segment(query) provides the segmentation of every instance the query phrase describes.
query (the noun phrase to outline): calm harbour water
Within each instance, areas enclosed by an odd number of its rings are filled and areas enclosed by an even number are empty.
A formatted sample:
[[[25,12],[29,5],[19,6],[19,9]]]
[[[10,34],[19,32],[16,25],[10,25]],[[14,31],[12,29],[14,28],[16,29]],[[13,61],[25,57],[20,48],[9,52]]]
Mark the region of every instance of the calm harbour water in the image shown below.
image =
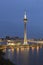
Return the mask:
[[[10,59],[10,61],[17,65],[43,65],[43,48],[41,46],[39,49],[38,45],[35,49],[35,47],[27,48],[23,48],[11,49],[7,49],[6,52],[5,57],[6,59]]]

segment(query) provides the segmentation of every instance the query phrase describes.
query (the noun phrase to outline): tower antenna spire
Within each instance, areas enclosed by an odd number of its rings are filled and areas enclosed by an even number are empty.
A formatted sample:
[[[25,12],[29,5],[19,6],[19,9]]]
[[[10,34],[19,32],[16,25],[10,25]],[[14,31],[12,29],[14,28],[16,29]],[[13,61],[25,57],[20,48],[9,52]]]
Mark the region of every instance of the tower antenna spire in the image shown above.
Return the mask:
[[[26,14],[26,10],[24,14],[24,19],[28,18],[27,17]]]

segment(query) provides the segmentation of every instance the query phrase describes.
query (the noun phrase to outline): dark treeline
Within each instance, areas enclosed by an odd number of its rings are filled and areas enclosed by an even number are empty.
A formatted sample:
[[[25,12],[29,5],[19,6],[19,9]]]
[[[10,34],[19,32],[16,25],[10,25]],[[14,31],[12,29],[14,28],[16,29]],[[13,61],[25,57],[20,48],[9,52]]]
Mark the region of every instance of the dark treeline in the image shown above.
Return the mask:
[[[8,59],[8,60],[3,58],[3,55],[6,54],[1,51],[3,50],[0,50],[0,65],[16,65],[14,64]]]

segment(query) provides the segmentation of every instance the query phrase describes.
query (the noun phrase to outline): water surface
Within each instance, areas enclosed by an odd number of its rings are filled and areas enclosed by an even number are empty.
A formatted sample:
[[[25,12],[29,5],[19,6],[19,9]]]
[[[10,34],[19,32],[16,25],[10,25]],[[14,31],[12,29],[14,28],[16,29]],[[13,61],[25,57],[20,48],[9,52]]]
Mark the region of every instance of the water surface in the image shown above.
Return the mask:
[[[7,49],[6,52],[5,57],[6,59],[10,59],[10,61],[17,65],[43,65],[43,48],[41,46],[39,49],[38,45],[35,49],[35,47],[27,48],[23,48],[11,49]]]

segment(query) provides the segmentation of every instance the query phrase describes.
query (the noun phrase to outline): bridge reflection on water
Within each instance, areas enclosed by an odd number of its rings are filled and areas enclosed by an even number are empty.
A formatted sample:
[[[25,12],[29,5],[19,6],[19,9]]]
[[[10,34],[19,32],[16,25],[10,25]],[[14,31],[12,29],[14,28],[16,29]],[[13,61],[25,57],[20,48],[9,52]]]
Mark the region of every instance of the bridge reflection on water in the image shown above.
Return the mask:
[[[33,52],[35,48],[36,50],[37,48],[37,53],[39,49],[43,47],[42,45],[40,46],[31,46],[23,47],[25,46],[21,47],[15,47],[9,46],[9,48],[7,47],[8,48],[3,48],[3,52],[6,52],[6,50],[14,52],[14,50],[18,51],[16,52],[28,50],[28,52],[31,48]]]
[[[37,47],[33,47],[33,46],[25,48],[23,46],[22,48],[7,48],[7,49],[3,49],[3,52],[5,52],[5,58],[10,59],[10,61],[12,61],[14,63],[18,65],[35,65],[35,63],[41,63],[37,61],[38,60],[37,57],[39,57],[39,52],[43,54],[42,52],[40,52],[42,48],[42,46],[39,47],[38,45]],[[34,62],[36,62],[34,63]],[[41,65],[39,64],[39,65]],[[35,60],[34,59],[35,59]],[[37,59],[37,60],[36,59]],[[37,64],[38,65],[38,64]]]

